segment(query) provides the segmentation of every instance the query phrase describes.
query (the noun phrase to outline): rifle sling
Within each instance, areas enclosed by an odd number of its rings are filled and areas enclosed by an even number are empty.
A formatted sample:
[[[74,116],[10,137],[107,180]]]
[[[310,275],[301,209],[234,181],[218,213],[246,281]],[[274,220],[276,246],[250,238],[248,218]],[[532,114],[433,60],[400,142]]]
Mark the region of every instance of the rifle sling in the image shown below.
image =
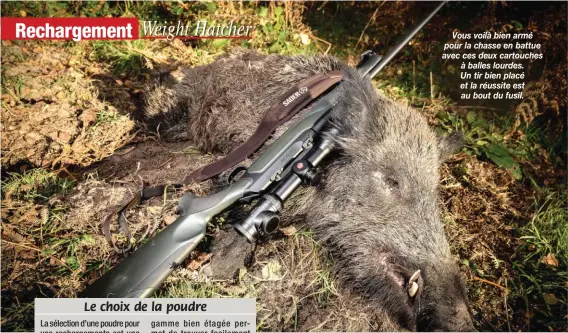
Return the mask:
[[[200,182],[216,176],[236,165],[258,150],[276,129],[287,121],[330,88],[343,79],[343,71],[334,71],[324,74],[318,74],[303,80],[292,87],[282,95],[278,99],[268,110],[265,114],[251,137],[227,155],[194,171],[183,179],[179,184],[154,186],[144,188],[133,197],[128,203],[118,210],[108,215],[102,223],[102,232],[117,252],[121,253],[129,250],[131,246],[131,234],[127,224],[125,214],[127,210],[138,205],[141,201],[164,194],[169,190],[177,189],[195,182]],[[125,249],[119,250],[110,230],[112,218],[118,214],[119,227],[127,238],[128,244]]]

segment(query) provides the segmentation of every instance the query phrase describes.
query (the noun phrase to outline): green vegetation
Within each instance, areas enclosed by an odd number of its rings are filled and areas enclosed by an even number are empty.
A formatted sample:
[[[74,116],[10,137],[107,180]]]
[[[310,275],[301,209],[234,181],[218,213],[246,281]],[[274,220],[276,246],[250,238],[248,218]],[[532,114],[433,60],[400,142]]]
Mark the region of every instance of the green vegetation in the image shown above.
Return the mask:
[[[163,298],[212,298],[219,297],[223,295],[219,293],[219,288],[213,283],[205,282],[185,281],[181,281],[170,286],[165,290],[157,292],[156,297]]]
[[[14,96],[17,100],[23,97],[22,95],[23,91],[24,83],[22,79],[18,77],[4,77],[3,81],[2,82],[2,93]]]
[[[116,112],[110,111],[110,112],[106,110],[102,110],[97,113],[97,118],[95,123],[93,127],[98,125],[99,124],[107,122],[112,122],[117,120],[121,116]]]
[[[144,70],[144,58],[141,54],[136,52],[136,50],[144,48],[144,40],[138,40],[134,41],[119,42],[99,41],[91,42],[92,52],[89,59],[96,61],[109,63],[113,69],[113,74],[121,74],[134,75]]]
[[[477,113],[473,111],[468,112],[464,118],[445,111],[441,111],[436,116],[440,122],[439,127],[448,132],[459,131],[464,134],[464,150],[468,153],[482,158],[486,158],[490,160],[500,167],[508,171],[512,177],[518,180],[522,179],[522,172],[519,163],[514,159],[512,151],[505,139],[506,134],[500,125],[501,121],[498,117],[491,120],[485,119]],[[525,151],[521,151],[517,154],[521,155]]]
[[[568,224],[568,209],[566,205],[567,200],[565,187],[555,191],[541,189],[538,198],[534,204],[536,212],[528,224],[518,229],[520,245],[512,259],[513,267],[520,274],[513,282],[513,298],[519,305],[524,307],[527,316],[536,318],[534,323],[526,323],[530,328],[545,327],[560,329],[566,324],[565,319],[556,317],[557,313],[565,313],[568,306],[567,287],[568,275]],[[555,318],[552,322],[543,318]]]
[[[25,200],[47,200],[52,196],[58,194],[64,194],[74,186],[75,182],[66,178],[58,177],[56,173],[43,169],[33,169],[20,174],[16,173],[10,173],[11,179],[3,184],[3,192],[7,195],[14,197],[20,197]]]

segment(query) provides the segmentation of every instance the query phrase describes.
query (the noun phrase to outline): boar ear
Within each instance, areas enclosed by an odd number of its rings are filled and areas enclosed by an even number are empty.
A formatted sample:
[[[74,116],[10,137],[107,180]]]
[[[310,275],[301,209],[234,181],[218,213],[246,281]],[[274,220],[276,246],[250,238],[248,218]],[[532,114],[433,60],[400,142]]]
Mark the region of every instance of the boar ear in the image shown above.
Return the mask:
[[[445,161],[453,154],[460,150],[463,144],[463,135],[461,131],[456,131],[458,132],[454,132],[447,136],[438,136],[438,146],[440,158],[441,161]]]

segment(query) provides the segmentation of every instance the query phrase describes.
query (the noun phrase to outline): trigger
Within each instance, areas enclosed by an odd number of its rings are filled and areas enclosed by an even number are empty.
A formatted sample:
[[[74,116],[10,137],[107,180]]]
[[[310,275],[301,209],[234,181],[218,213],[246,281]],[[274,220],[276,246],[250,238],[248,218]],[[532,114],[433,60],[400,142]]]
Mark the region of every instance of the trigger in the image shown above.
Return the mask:
[[[228,178],[228,179],[229,185],[237,180],[238,180],[237,176],[239,176],[239,178],[243,175],[242,172],[247,170],[247,168],[243,166],[239,166],[232,171]]]

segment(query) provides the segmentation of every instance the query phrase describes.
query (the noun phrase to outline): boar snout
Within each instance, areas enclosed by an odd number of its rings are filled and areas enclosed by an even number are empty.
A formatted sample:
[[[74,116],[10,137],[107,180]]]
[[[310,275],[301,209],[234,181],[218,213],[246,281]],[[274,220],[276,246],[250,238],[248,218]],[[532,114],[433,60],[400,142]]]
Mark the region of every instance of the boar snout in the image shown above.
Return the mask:
[[[439,321],[433,322],[429,324],[430,328],[426,328],[419,325],[419,331],[426,331],[433,330],[431,331],[450,332],[473,332],[477,331],[473,325],[469,312],[464,303],[463,306],[461,305],[453,311],[451,315],[447,316],[447,321]]]
[[[418,330],[423,331],[475,331],[467,302],[467,297],[463,283],[460,278],[459,269],[453,262],[449,263],[445,261],[425,272],[425,299],[423,312],[419,317],[418,326]]]

